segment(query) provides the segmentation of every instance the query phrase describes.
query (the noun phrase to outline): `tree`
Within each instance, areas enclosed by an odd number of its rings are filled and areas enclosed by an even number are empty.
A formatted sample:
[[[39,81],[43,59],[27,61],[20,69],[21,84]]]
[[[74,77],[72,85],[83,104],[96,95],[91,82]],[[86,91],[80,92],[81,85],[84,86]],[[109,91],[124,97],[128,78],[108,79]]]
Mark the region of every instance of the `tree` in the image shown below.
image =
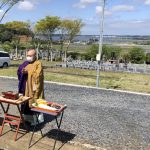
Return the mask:
[[[3,44],[5,41],[11,41],[13,36],[13,33],[11,31],[4,27],[0,27],[0,40]]]
[[[14,37],[11,43],[11,44],[14,48],[16,53],[16,58],[18,58],[18,49],[20,46],[20,38],[16,37]]]
[[[16,4],[20,1],[22,0],[0,0],[0,10],[3,10],[4,12],[0,19],[0,23],[1,23],[3,19],[9,10]]]
[[[146,56],[146,64],[150,64],[150,53],[147,53]]]
[[[98,45],[94,44],[89,48],[89,49],[85,55],[86,56],[84,56],[86,60],[96,60],[96,56],[98,52],[98,47],[99,49]]]
[[[66,62],[67,52],[70,45],[70,44],[76,35],[80,33],[80,31],[84,24],[83,25],[82,20],[69,20],[65,19],[67,20],[62,20],[61,23],[60,27],[61,35],[61,49],[63,49],[64,43],[67,43],[67,46],[65,50],[65,57],[64,61]]]
[[[37,55],[37,59],[39,59],[39,48],[42,48],[43,45],[45,45],[45,40],[42,39],[41,36],[36,36],[38,35],[34,36],[34,37],[30,43],[35,50],[36,48]]]
[[[120,47],[112,46],[103,45],[102,50],[101,60],[103,59],[105,61],[113,59],[118,60],[119,60],[122,50]],[[85,59],[88,60],[92,60],[90,59],[95,60],[96,60],[96,56],[98,52],[99,48],[99,46],[95,44],[93,44],[90,48],[85,55]]]
[[[130,62],[130,55],[128,50],[124,50],[123,52],[122,50],[120,57],[119,62],[122,63],[126,64]]]
[[[42,19],[36,23],[35,28],[36,32],[42,33],[42,34],[47,36],[48,40],[48,44],[47,46],[48,50],[47,59],[49,62],[50,51],[51,53],[51,62],[52,60],[52,40],[53,42],[52,36],[54,33],[58,28],[61,22],[60,23],[60,18],[56,16],[47,16],[43,19]]]
[[[102,48],[102,53],[101,58],[105,58],[105,61],[109,60],[110,58],[111,60],[111,47],[106,45],[103,45]]]
[[[130,61],[133,63],[138,63],[136,64],[144,63],[145,58],[145,54],[143,49],[138,47],[133,47],[129,52],[130,57]]]
[[[31,31],[29,30],[30,26],[29,23],[20,21],[11,21],[13,22],[8,22],[3,25],[6,27],[6,28],[15,30],[16,34],[25,35],[23,34],[28,33]]]
[[[11,42],[6,41],[5,44],[4,42],[2,46],[5,51],[10,52],[12,48],[11,44],[9,43]]]
[[[30,36],[28,35],[32,36],[33,34],[31,30],[30,31],[30,27],[29,23],[25,22],[17,21],[11,21],[13,22],[8,22],[3,25],[6,27],[6,28],[11,30],[12,31],[13,31],[12,45],[15,47],[16,55],[16,59],[18,56],[18,48],[20,45],[20,37],[18,36],[23,35]]]
[[[120,57],[122,51],[121,47],[115,46],[111,46],[103,45],[102,52],[102,56],[105,55],[105,59],[107,60],[111,59],[112,60],[118,60]]]

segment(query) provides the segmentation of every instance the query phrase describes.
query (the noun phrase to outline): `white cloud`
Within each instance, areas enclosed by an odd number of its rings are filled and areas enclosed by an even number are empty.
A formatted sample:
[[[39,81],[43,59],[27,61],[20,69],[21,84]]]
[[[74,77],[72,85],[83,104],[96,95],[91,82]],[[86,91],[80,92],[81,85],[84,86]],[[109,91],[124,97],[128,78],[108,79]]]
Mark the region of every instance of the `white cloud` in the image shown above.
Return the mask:
[[[73,5],[73,7],[78,8],[86,8],[87,5],[90,4],[97,2],[97,0],[80,0],[80,2]]]
[[[26,1],[19,2],[18,8],[22,10],[28,10],[26,11],[31,10],[34,8],[33,2],[32,4],[30,1],[24,0]]]
[[[75,4],[74,3],[73,7],[78,8],[85,8],[86,6],[86,5],[79,3]]]
[[[3,13],[5,12],[1,9],[0,10],[0,14]]]
[[[150,20],[146,19],[148,20],[144,19],[146,20],[105,20],[104,23],[104,35],[112,35],[110,34],[115,35],[150,35],[149,27],[150,25]],[[93,23],[93,24],[89,22],[88,24],[88,21],[86,25],[82,30],[83,34],[93,34],[98,35],[99,33],[100,27],[99,23]]]
[[[96,2],[98,0],[80,0],[81,3],[83,3],[87,4]]]
[[[0,11],[0,18],[4,13],[4,12],[1,8]]]
[[[102,6],[96,6],[96,13],[98,14],[102,12]]]
[[[102,12],[102,6],[96,6],[96,13],[99,14]],[[112,12],[108,10],[105,10],[104,14],[105,12],[105,15],[112,15]]]
[[[112,11],[134,11],[135,10],[134,6],[128,5],[117,5],[112,7]]]
[[[114,20],[107,22],[105,22],[105,33],[110,34],[121,34],[136,35],[149,35],[150,33],[148,29],[149,29],[150,24],[150,20],[138,20],[134,19],[136,20],[116,20],[112,21]]]
[[[146,5],[150,5],[150,0],[147,0],[143,3]]]
[[[112,23],[108,25],[109,27],[115,29],[121,29],[128,28],[132,29],[130,28],[134,29],[138,27],[138,28],[143,26],[145,22],[146,23],[147,22],[140,20],[128,20],[124,21],[120,20],[120,22],[118,19],[117,21],[111,22]]]
[[[105,15],[110,16],[112,16],[114,12],[121,11],[129,11],[127,12],[132,11],[136,10],[135,9],[133,6],[129,5],[118,5],[114,6],[112,8],[108,9],[105,7],[105,13],[104,11]],[[98,14],[99,15],[102,11],[102,6],[96,6],[96,14]]]

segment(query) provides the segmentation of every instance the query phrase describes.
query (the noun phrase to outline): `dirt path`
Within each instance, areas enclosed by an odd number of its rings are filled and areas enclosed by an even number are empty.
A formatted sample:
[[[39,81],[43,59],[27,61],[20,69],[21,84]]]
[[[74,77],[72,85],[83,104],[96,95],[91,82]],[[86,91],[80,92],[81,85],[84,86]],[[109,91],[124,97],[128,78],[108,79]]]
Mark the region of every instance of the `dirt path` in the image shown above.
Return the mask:
[[[3,134],[0,138],[0,150],[27,150],[28,148],[29,141],[31,136],[31,132],[24,135],[22,134],[18,134],[18,138],[19,138],[15,143],[14,138],[15,133],[12,131],[10,131],[10,128],[6,125],[5,125]],[[53,150],[54,145],[55,141],[54,139],[48,138],[47,137],[41,138],[41,135],[37,134],[35,134],[31,144],[30,150]],[[79,144],[63,143],[59,141],[56,141],[56,144],[55,149],[58,150],[89,150],[92,148],[88,148]]]

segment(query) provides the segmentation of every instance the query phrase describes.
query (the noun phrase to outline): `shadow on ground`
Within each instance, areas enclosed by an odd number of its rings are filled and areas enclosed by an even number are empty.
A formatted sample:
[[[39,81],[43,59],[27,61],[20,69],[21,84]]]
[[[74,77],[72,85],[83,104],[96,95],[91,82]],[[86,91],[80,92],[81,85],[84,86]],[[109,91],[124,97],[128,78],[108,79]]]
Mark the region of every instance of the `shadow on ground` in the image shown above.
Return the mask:
[[[29,146],[31,147],[33,146],[41,140],[46,137],[47,138],[53,139],[54,140],[54,144],[53,148],[54,150],[57,142],[57,141],[61,142],[61,144],[58,149],[59,150],[67,143],[72,140],[73,140],[76,135],[72,133],[64,131],[57,129],[57,126],[56,128],[48,130],[45,134],[41,133],[41,137],[37,140],[36,141],[34,140],[31,142],[32,144]],[[44,114],[44,121],[45,119],[44,123],[42,123],[36,126],[35,131],[36,132],[43,131],[46,124],[50,122],[55,121],[55,117]],[[26,135],[26,129],[28,129],[28,131],[32,133],[32,132],[34,128],[34,126],[29,125],[31,124],[26,123],[25,126],[22,124],[21,123],[19,133],[21,134],[18,134],[17,139],[18,140]],[[16,132],[16,128],[17,127],[9,125],[9,130],[8,130],[2,133],[2,136],[9,132]],[[0,119],[0,127],[2,124],[3,119],[1,116]],[[33,139],[34,139],[34,135],[33,134]],[[5,124],[4,127],[5,129]],[[60,119],[59,117],[58,119]]]
[[[0,117],[0,127],[2,125],[3,119],[4,118]]]
[[[41,132],[41,138],[39,139],[30,146],[31,148],[34,145],[43,138],[45,137],[47,138],[54,139],[54,148],[53,146],[54,150],[57,142],[58,141],[62,142],[61,143],[61,145],[58,150],[59,150],[68,142],[72,140],[73,140],[76,135],[72,133],[60,130],[56,128],[57,129],[50,129],[47,133],[43,134]],[[35,132],[42,131],[42,130],[46,124],[47,123],[52,122],[50,121],[55,121],[55,117],[44,114],[44,121],[45,119],[44,123],[39,124],[36,128],[35,131]],[[30,128],[31,133],[32,132],[34,127],[32,125]]]
[[[47,123],[49,123],[53,121],[56,122],[55,117],[53,116],[49,116],[51,115],[44,114],[44,122],[39,124],[39,125],[36,126],[35,131],[36,132],[37,132],[41,131],[41,135],[43,135],[38,140],[34,141],[34,144],[32,141],[33,144],[29,146],[31,147],[37,143],[38,143],[38,141],[42,140],[44,137],[49,138],[54,140],[54,147],[55,149],[56,142],[59,141],[61,142],[61,144],[59,148],[59,150],[68,142],[72,140],[73,140],[76,135],[72,133],[60,130],[57,127],[57,125],[55,128],[48,130],[45,134],[43,131],[44,131],[44,127],[45,127]],[[27,128],[29,132],[32,132],[34,128],[34,126],[29,125],[31,124],[25,123],[25,127],[22,123],[20,126],[19,134],[20,133],[22,134],[17,136],[17,140],[18,140],[24,136],[27,132],[26,131]],[[9,132],[12,131],[10,132],[14,132],[16,131],[16,127],[11,125],[9,125],[10,129],[6,131],[1,134],[4,135]],[[2,125],[3,119],[4,118],[0,117],[0,126]],[[60,117],[58,117],[58,122],[60,119]],[[62,122],[63,124],[63,119]],[[5,124],[4,127],[5,129]],[[61,127],[59,128],[61,129]]]

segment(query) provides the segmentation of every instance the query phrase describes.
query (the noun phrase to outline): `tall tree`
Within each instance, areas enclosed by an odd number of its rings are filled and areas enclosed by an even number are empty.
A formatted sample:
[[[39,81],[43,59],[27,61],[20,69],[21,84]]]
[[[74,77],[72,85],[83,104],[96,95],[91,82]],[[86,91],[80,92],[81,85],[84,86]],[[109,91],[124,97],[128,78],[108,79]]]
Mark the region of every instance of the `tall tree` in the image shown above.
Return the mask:
[[[39,60],[39,53],[40,55],[39,50],[39,49],[43,47],[42,46],[45,44],[45,40],[40,36],[42,35],[37,36],[39,35],[35,35],[31,42],[30,43],[34,49],[36,49],[37,60],[38,58]],[[36,33],[35,32],[35,34],[36,34]],[[43,55],[42,54],[42,56],[43,56]]]
[[[29,23],[20,21],[11,21],[13,22],[8,22],[3,25],[7,28],[12,29],[13,29],[20,34],[24,34],[22,33],[27,31],[24,30],[28,29],[29,29],[30,26]],[[29,31],[30,30],[28,30],[28,31]]]
[[[69,49],[70,44],[76,35],[80,33],[81,29],[82,28],[84,24],[83,25],[82,20],[72,20],[64,19],[66,20],[62,20],[60,28],[61,32],[61,49],[63,49],[64,43],[68,43],[67,44],[65,51],[64,61],[66,62],[68,47]]]
[[[18,48],[20,44],[20,38],[19,36],[21,35],[32,36],[33,33],[32,32],[30,29],[30,25],[26,22],[16,21],[11,21],[13,22],[8,22],[3,25],[8,29],[9,29],[13,30],[14,34],[13,39],[12,37],[12,42],[14,46],[15,44],[16,57],[17,59],[18,55]]]
[[[9,10],[16,4],[20,1],[23,1],[21,0],[0,0],[0,10],[3,10],[3,14],[0,19],[0,23],[1,23],[3,19]]]
[[[40,22],[39,20],[35,26],[36,31],[43,34],[44,35],[46,35],[48,39],[48,44],[47,46],[48,50],[47,59],[49,62],[49,56],[51,56],[51,60],[52,62],[52,44],[53,40],[52,37],[54,33],[58,28],[61,22],[60,23],[60,18],[56,16],[47,16],[43,19],[40,20]],[[50,54],[51,51],[51,55]]]

